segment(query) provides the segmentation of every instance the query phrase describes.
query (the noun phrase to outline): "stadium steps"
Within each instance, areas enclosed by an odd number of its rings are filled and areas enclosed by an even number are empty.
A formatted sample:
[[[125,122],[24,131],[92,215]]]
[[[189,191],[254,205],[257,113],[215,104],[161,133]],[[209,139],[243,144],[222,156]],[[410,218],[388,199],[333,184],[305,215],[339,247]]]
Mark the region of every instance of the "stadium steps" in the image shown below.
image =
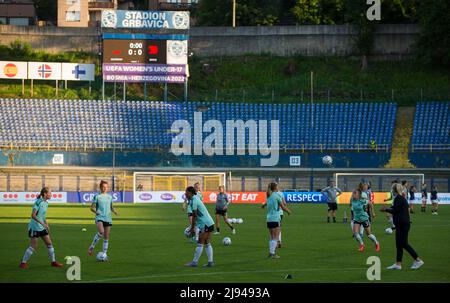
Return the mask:
[[[415,107],[398,107],[396,118],[394,133],[392,144],[391,157],[389,161],[385,166],[385,168],[415,168],[408,158],[410,141],[413,129],[413,124],[415,111]]]

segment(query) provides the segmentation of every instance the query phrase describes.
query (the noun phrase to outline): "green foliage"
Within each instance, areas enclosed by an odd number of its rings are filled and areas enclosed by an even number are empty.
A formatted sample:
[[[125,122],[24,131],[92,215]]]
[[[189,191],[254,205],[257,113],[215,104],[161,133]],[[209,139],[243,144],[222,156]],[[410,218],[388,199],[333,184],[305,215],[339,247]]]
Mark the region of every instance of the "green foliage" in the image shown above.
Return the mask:
[[[446,0],[423,0],[418,3],[418,9],[420,12],[419,23],[421,27],[421,32],[415,47],[418,57],[423,60],[431,64],[439,66],[444,66],[450,69],[450,24],[449,20],[450,12],[450,1]]]
[[[0,60],[6,60],[29,61],[39,61],[62,62],[70,62],[79,63],[84,62],[89,63],[93,63],[99,58],[95,55],[90,53],[78,51],[59,53],[55,54],[46,52],[42,50],[34,51],[31,46],[27,43],[23,43],[19,41],[14,41],[8,46],[0,45]]]
[[[236,0],[236,22],[238,26],[272,25],[276,25],[279,20],[279,16],[281,15],[281,9],[280,4],[284,1],[280,0]],[[202,26],[230,26],[232,23],[233,0],[201,0],[195,15],[198,16],[198,24]]]
[[[199,2],[197,14],[198,18],[198,25],[205,26],[230,26],[232,22],[232,0],[203,0]]]
[[[296,4],[292,10],[293,13],[296,18],[298,24],[320,24],[321,20],[319,12],[319,0],[297,0]]]

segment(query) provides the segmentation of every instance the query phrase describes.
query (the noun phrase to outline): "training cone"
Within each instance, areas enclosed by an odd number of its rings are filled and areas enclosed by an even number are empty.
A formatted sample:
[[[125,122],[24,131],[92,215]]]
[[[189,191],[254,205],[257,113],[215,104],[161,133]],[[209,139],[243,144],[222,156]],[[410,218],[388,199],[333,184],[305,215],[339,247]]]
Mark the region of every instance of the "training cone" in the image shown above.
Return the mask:
[[[285,277],[285,279],[293,279],[293,278],[291,274],[287,274]]]

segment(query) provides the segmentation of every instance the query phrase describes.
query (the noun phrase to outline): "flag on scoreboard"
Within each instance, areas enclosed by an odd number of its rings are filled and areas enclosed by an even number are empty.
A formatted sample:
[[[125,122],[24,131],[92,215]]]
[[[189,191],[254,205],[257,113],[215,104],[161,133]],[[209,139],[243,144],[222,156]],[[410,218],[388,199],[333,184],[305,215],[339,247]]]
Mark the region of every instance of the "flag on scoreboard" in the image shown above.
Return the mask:
[[[62,67],[61,78],[62,80],[79,81],[94,81],[95,73],[95,64],[88,64],[66,63],[62,63]]]
[[[28,62],[28,78],[30,79],[49,80],[60,80],[61,78],[61,63],[47,62]]]
[[[0,61],[0,79],[26,79],[27,77],[27,62],[7,61]]]

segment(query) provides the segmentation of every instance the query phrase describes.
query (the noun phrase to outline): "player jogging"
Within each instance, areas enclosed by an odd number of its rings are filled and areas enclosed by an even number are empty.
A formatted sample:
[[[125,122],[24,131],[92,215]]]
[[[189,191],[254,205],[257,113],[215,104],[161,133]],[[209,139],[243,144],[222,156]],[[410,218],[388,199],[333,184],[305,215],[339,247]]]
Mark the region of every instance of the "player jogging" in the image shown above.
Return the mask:
[[[328,205],[328,212],[327,223],[330,223],[330,216],[333,217],[333,223],[336,223],[336,212],[338,207],[337,206],[337,197],[342,194],[342,192],[339,188],[335,187],[334,181],[329,181],[329,186],[322,189],[321,192],[323,194],[327,193],[326,194],[327,201]]]
[[[195,228],[198,227],[199,231],[199,239],[194,253],[194,257],[192,262],[186,264],[186,266],[191,267],[197,267],[200,258],[203,251],[204,246],[207,246],[205,248],[208,260],[208,263],[203,266],[206,267],[210,267],[214,266],[213,257],[213,249],[211,243],[211,234],[214,230],[214,222],[202,201],[200,200],[194,187],[190,186],[186,189],[185,195],[192,210],[192,216],[191,235],[195,234]]]
[[[55,255],[55,251],[49,234],[50,230],[48,223],[46,219],[46,215],[48,207],[48,201],[52,196],[51,191],[48,187],[44,187],[40,192],[32,208],[31,219],[28,226],[28,235],[30,239],[30,246],[26,250],[19,267],[24,269],[28,268],[28,262],[33,253],[37,251],[38,247],[38,239],[42,238],[48,249],[48,254],[50,258],[52,267],[63,267],[63,264],[56,261]]]
[[[111,212],[117,215],[112,202],[113,198],[108,192],[108,182],[102,180],[99,185],[100,189],[100,193],[96,194],[93,199],[90,209],[95,215],[95,223],[97,227],[98,231],[95,235],[93,240],[88,250],[88,255],[92,256],[95,247],[99,240],[103,237],[103,253],[106,254],[108,249],[109,242],[109,238],[112,222]]]
[[[438,215],[438,211],[437,213],[438,208],[438,204],[439,202],[437,188],[438,187],[434,186],[433,185],[430,198],[432,205],[432,214],[434,215]]]
[[[224,220],[225,224],[227,224],[230,228],[232,230],[232,234],[235,234],[236,232],[235,228],[228,222],[228,218],[227,214],[228,206],[231,203],[228,199],[227,193],[225,192],[225,188],[222,184],[220,187],[219,185],[219,192],[216,199],[215,211],[215,215],[217,230],[214,234],[218,235],[219,233],[220,235],[220,216],[222,216]]]
[[[362,198],[362,193],[360,189],[355,189],[357,190],[353,191],[351,207],[354,215],[354,222],[353,233],[356,240],[360,245],[359,251],[363,252],[365,248],[365,245],[361,236],[360,231],[360,227],[363,226],[366,233],[368,237],[371,241],[375,243],[375,248],[378,253],[380,250],[380,245],[375,236],[371,233],[369,216],[367,212],[366,208],[368,204],[368,200]]]
[[[283,208],[280,207],[279,209],[280,217],[280,226],[279,235],[277,243],[277,248],[281,248],[282,246],[282,224],[284,212],[283,213]],[[278,187],[277,187],[276,191],[272,192],[280,196],[282,200],[282,204],[286,207],[286,201],[285,201],[283,193],[280,191]],[[266,207],[267,203],[263,203],[262,208]]]
[[[354,226],[355,222],[354,217],[354,213],[352,209],[352,203],[354,199],[353,198],[353,193],[350,198],[349,207],[350,205],[351,213],[351,223],[352,237],[354,237]],[[367,197],[367,195],[364,190],[365,187],[363,182],[361,182],[360,184],[359,182],[358,188],[361,193],[361,199],[365,200],[367,203],[368,206]],[[359,232],[361,239],[364,235],[364,227],[361,225],[360,224]],[[370,214],[369,216],[369,221],[370,219]],[[366,210],[367,212],[367,207]]]
[[[276,253],[276,249],[278,245],[281,221],[280,208],[285,211],[290,215],[291,211],[284,205],[283,200],[281,195],[276,193],[278,190],[278,185],[275,183],[269,183],[267,191],[267,200],[266,204],[263,204],[262,207],[267,207],[267,213],[266,220],[269,231],[270,238],[269,243],[269,258],[276,259],[280,258]]]
[[[426,206],[428,197],[427,188],[427,187],[426,183],[423,183],[422,186],[422,192],[421,190],[422,195],[422,199],[421,212],[426,212]]]

